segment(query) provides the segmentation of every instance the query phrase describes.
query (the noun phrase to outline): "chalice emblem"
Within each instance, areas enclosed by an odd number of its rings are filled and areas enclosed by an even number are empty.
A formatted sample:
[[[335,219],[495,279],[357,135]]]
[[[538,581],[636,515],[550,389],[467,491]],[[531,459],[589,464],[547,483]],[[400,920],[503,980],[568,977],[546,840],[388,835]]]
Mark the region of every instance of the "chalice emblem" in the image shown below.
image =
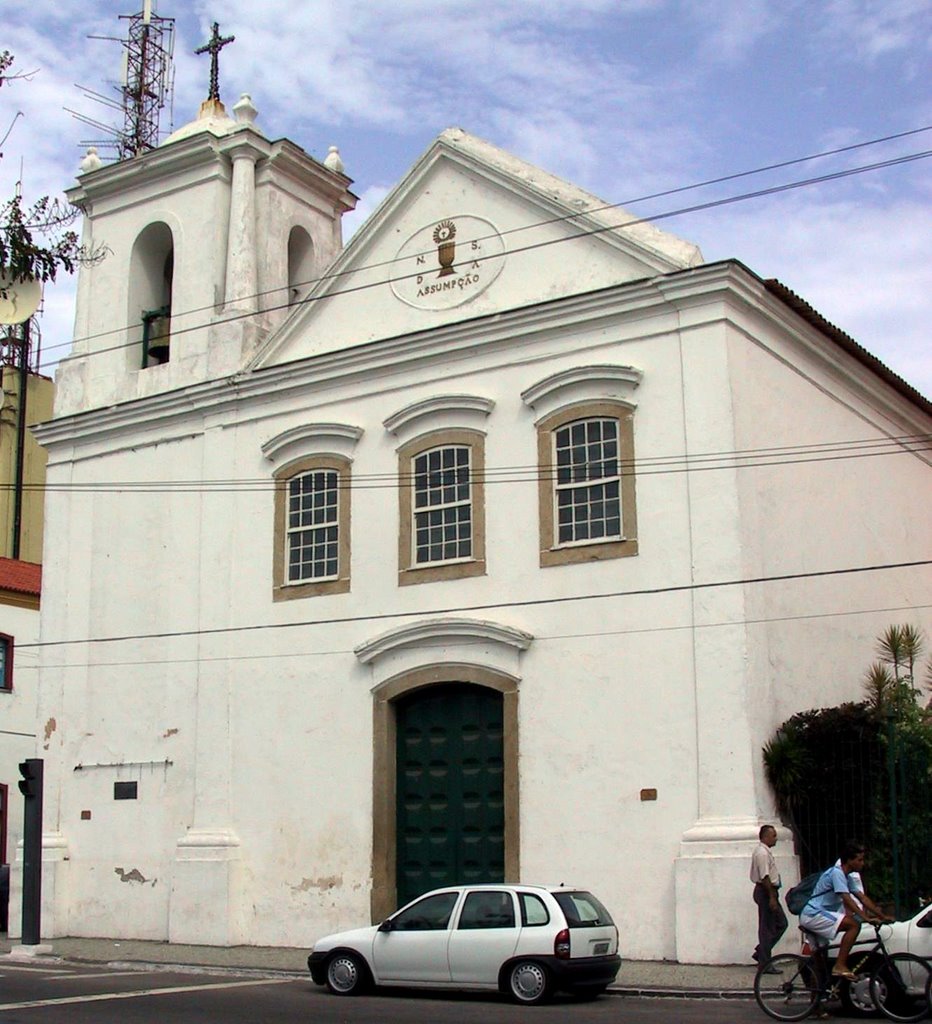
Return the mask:
[[[437,251],[438,261],[441,267],[438,277],[443,277],[455,273],[453,267],[455,256],[455,240],[456,231],[455,224],[450,220],[444,220],[437,225],[433,234],[433,241],[438,247]]]

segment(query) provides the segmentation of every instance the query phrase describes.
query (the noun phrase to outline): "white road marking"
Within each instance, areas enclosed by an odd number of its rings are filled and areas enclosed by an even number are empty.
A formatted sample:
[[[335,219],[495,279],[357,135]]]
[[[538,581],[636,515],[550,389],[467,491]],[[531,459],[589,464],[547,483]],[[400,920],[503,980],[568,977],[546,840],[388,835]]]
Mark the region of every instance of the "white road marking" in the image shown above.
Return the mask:
[[[131,970],[117,970],[106,972],[84,973],[79,970],[73,970],[69,972],[57,974],[46,980],[84,979],[136,975],[156,972],[143,972]]]
[[[110,993],[68,997],[0,1004],[0,1010],[12,1010],[59,1005],[133,998],[209,990],[261,985],[269,985],[293,983],[293,979],[269,979],[167,987],[128,992]]]
[[[19,964],[3,963],[0,966],[0,974],[10,971],[21,971],[39,974],[60,974],[63,969],[59,966],[52,968],[44,968]]]

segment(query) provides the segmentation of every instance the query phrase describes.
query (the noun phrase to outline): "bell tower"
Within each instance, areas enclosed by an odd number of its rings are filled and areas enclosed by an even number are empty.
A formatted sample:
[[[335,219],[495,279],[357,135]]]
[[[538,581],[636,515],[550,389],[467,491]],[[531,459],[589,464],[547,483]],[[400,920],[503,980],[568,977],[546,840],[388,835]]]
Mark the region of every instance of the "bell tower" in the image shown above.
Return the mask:
[[[195,119],[169,136],[161,145],[132,158],[104,166],[93,153],[83,160],[77,183],[66,195],[82,211],[84,243],[105,252],[105,259],[79,269],[73,351],[59,364],[55,416],[68,415],[166,392],[237,372],[249,359],[263,339],[288,316],[314,279],[333,261],[342,247],[341,217],[357,202],[334,147],[322,163],[285,138],[271,142],[256,125],[257,113],[249,95],[243,93],[229,115],[219,96],[218,54],[227,42],[214,24],[211,41],[197,52],[211,53],[210,90]]]

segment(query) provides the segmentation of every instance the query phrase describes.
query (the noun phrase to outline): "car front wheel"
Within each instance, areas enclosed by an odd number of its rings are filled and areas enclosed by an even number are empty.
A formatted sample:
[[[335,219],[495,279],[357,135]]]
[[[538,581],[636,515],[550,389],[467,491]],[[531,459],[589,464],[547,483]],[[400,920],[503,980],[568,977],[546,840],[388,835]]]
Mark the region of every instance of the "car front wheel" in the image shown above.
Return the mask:
[[[341,952],[334,955],[327,963],[326,978],[327,989],[334,994],[346,996],[356,995],[363,991],[366,986],[368,975],[366,968],[360,957],[350,952]]]
[[[508,974],[508,989],[513,999],[517,1002],[527,1005],[539,1004],[546,1001],[551,993],[551,981],[549,973],[545,967],[535,961],[518,961],[510,967]]]

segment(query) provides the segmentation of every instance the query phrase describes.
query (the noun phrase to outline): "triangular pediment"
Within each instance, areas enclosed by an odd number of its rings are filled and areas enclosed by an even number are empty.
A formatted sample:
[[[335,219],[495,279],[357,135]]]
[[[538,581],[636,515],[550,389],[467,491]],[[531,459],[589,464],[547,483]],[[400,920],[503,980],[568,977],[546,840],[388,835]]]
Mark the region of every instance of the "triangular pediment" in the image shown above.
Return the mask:
[[[497,148],[458,129],[445,130],[371,216],[285,324],[265,344],[252,362],[252,368],[266,367],[412,333],[698,265],[703,261],[699,249]]]

